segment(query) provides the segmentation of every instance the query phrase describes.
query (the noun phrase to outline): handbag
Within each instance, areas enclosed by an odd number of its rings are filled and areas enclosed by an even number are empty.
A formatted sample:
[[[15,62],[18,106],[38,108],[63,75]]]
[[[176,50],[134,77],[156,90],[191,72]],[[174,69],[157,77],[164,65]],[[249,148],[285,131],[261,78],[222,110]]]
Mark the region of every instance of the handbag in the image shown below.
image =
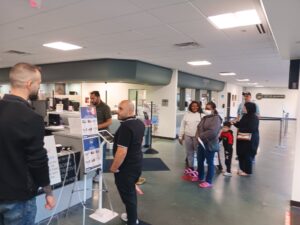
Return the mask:
[[[252,133],[248,133],[238,132],[237,136],[237,140],[247,141],[251,141],[252,135]]]

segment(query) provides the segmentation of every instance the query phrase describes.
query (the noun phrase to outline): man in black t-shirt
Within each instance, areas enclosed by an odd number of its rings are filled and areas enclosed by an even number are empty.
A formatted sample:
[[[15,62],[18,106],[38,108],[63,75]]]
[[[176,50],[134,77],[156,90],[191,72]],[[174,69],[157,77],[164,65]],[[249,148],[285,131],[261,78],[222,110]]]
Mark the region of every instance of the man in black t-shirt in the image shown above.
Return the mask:
[[[134,107],[133,103],[128,100],[124,100],[119,104],[118,109],[118,119],[121,120],[121,124],[117,131],[115,135],[114,142],[113,152],[114,156],[114,160],[110,169],[115,175],[115,182],[121,198],[126,207],[127,219],[127,224],[130,225],[139,224],[137,216],[137,196],[135,187],[135,183],[137,182],[142,170],[142,162],[143,154],[141,150],[145,126],[144,127],[144,123],[136,118],[134,112]]]

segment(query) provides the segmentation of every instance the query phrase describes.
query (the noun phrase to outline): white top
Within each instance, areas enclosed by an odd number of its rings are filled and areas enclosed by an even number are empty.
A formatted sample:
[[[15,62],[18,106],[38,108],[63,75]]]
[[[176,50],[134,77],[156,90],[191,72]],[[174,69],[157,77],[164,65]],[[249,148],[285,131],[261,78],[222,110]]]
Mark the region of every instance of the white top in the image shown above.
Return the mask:
[[[201,120],[201,116],[199,112],[194,113],[189,111],[186,113],[185,113],[183,118],[181,122],[180,130],[179,135],[179,139],[182,139],[183,135],[185,135],[195,137],[197,128],[197,126]]]

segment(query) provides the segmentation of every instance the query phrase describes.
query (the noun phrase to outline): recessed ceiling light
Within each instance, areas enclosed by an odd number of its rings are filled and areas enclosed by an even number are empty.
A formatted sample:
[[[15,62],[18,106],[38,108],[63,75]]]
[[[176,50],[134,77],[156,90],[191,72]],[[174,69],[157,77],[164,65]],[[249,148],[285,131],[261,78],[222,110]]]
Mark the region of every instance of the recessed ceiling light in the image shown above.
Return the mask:
[[[249,79],[235,79],[239,82],[249,82],[251,80]]]
[[[224,29],[238,27],[251,25],[260,24],[261,22],[256,10],[251,10],[240,11],[233,13],[229,13],[213,16],[208,17],[209,20],[219,29]]]
[[[83,47],[75,45],[69,43],[63,42],[55,42],[51,43],[43,44],[44,47],[47,47],[61,50],[65,51],[72,50],[80,49]]]
[[[219,75],[224,76],[234,76],[237,74],[233,72],[220,72]]]
[[[187,62],[189,65],[196,66],[210,65],[212,64],[208,61],[205,60],[201,61],[193,61]]]

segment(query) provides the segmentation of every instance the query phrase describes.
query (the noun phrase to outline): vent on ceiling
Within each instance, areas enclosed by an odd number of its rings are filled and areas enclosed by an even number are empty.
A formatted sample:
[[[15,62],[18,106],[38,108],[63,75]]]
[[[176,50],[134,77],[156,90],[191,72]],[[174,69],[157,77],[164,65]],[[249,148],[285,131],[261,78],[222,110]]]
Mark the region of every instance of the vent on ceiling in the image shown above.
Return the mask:
[[[256,24],[256,27],[259,33],[261,34],[265,34],[266,32],[264,27],[263,24]]]
[[[32,53],[25,52],[14,50],[11,50],[4,52],[10,54],[23,55],[29,55]]]
[[[175,47],[184,48],[196,48],[201,47],[199,43],[195,42],[186,42],[184,43],[180,43],[174,44]]]

